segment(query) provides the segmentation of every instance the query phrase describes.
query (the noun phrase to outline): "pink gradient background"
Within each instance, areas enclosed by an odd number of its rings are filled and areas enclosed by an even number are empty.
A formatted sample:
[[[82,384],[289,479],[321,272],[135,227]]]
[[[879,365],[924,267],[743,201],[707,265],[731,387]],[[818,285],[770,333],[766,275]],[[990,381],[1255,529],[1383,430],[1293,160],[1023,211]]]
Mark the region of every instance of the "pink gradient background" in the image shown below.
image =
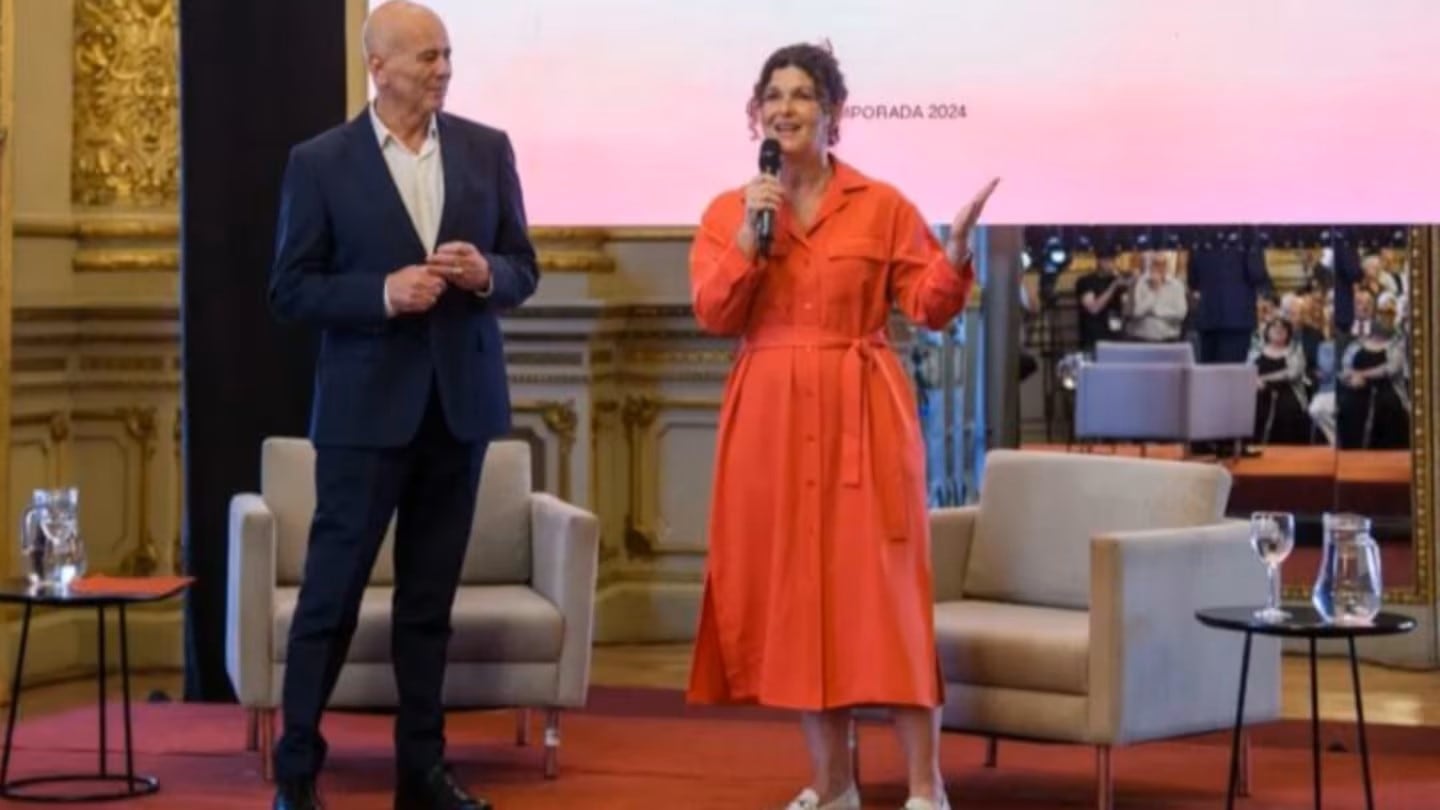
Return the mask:
[[[894,182],[933,222],[947,221],[981,184],[997,174],[1004,180],[986,210],[988,223],[1440,222],[1440,72],[1431,39],[1440,27],[1440,0],[750,0],[520,0],[514,3],[427,0],[446,22],[456,55],[448,110],[507,130],[514,141],[533,224],[678,225],[693,223],[713,195],[753,175],[757,147],[747,129],[743,106],[765,56],[781,44],[830,38],[846,75],[852,103],[965,103],[970,117],[962,120],[844,122],[836,154],[874,177]]]

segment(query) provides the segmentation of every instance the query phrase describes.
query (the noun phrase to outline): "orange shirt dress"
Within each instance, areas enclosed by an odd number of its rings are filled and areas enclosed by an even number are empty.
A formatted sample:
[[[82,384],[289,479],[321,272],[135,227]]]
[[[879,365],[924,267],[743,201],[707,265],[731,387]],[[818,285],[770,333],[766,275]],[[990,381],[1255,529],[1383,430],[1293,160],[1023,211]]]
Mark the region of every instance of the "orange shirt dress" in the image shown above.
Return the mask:
[[[956,271],[915,207],[893,187],[865,176],[837,159],[813,224],[804,231],[782,209],[770,258],[763,263],[746,260],[733,242],[745,214],[743,189],[723,193],[708,206],[691,249],[690,267],[694,312],[705,331],[742,337],[724,394],[718,429],[704,595],[687,696],[692,703],[753,703],[809,711],[865,704],[937,706],[942,697],[934,644],[932,589],[923,451],[915,399],[908,379],[886,339],[887,316],[894,305],[915,322],[940,329],[962,311],[975,278],[972,265]]]

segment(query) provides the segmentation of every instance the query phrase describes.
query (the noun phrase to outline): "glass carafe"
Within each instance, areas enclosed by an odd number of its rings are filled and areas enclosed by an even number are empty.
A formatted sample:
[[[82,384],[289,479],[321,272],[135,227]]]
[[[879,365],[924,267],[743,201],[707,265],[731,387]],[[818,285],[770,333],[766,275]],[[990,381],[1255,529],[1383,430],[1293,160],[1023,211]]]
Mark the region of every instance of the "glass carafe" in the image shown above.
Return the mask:
[[[54,489],[38,489],[33,491],[30,505],[22,515],[20,528],[22,551],[25,561],[26,578],[32,588],[57,588],[63,590],[85,572],[85,555],[78,529],[78,491],[74,486]]]
[[[42,528],[42,513],[49,508],[49,490],[37,489],[32,492],[30,504],[22,513],[19,528],[19,537],[25,577],[30,588],[36,590],[47,588],[52,578],[53,561],[52,548]]]
[[[1371,535],[1371,520],[1358,514],[1328,514],[1324,515],[1324,544],[1317,578],[1312,593],[1312,604],[1326,621],[1341,625],[1368,625],[1380,611],[1383,587],[1379,547]]]

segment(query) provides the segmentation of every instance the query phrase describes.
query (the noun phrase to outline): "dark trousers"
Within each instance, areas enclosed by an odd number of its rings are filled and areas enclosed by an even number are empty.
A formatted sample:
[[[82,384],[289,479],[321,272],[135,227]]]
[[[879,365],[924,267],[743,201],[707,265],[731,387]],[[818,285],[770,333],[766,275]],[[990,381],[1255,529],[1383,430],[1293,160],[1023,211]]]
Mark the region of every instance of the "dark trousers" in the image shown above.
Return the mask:
[[[1200,332],[1199,362],[1205,364],[1242,364],[1246,362],[1251,343],[1252,330],[1206,330]]]
[[[391,632],[392,656],[399,697],[395,734],[397,766],[401,775],[422,772],[444,759],[442,692],[452,607],[468,542],[486,443],[461,443],[449,432],[434,387],[421,428],[409,446],[390,449],[318,446],[315,472],[317,501],[297,609],[289,633],[283,693],[283,735],[275,750],[276,778],[286,780],[315,776],[323,764],[327,747],[318,728],[355,631],[360,602],[392,513],[397,517],[394,550],[395,584]]]

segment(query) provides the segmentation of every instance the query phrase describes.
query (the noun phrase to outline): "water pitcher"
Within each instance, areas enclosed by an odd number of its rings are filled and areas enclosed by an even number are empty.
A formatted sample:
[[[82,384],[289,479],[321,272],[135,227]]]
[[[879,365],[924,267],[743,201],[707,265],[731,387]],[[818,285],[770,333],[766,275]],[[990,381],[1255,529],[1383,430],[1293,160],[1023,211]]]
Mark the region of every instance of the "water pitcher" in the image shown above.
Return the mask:
[[[20,537],[27,581],[32,588],[68,588],[71,582],[83,574],[85,567],[85,556],[78,531],[78,491],[73,487],[54,489],[38,489],[33,491],[30,504],[22,514],[20,525]]]
[[[1379,547],[1371,535],[1371,523],[1369,519],[1357,514],[1328,514],[1324,515],[1324,543],[1319,570],[1312,594],[1312,603],[1325,620],[1340,625],[1365,625],[1371,622],[1381,608],[1382,583]]]

